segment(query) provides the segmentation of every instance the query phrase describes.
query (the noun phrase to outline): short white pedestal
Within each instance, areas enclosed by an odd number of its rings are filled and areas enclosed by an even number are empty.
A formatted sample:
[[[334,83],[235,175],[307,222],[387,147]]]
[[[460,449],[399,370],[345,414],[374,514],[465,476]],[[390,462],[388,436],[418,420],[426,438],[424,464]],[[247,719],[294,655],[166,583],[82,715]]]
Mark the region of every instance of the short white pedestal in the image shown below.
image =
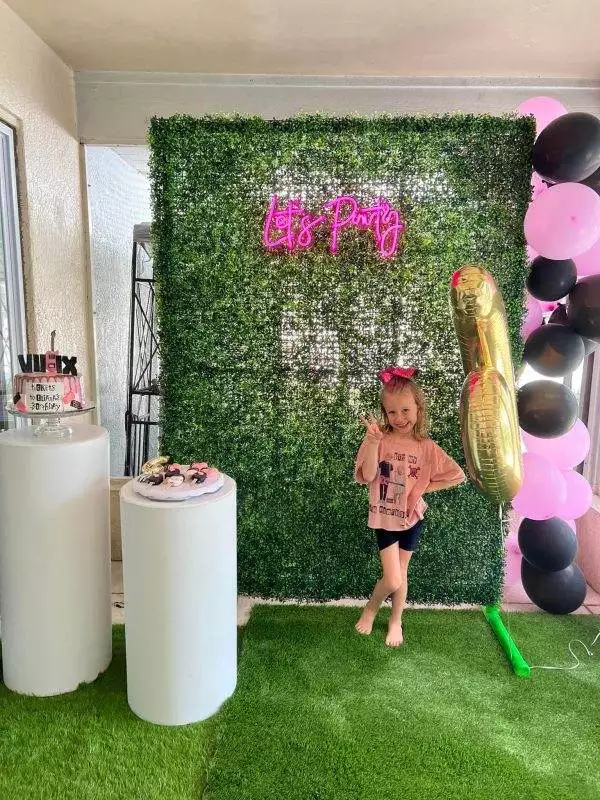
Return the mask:
[[[110,583],[109,478],[109,443],[107,430],[93,425],[77,424],[68,440],[33,436],[32,428],[0,433],[0,614],[4,681],[8,688],[18,693],[45,696],[74,691],[80,683],[93,681],[109,665],[112,655]]]
[[[135,493],[130,482],[121,489],[121,513],[128,701],[132,710],[144,720],[162,725],[180,725],[201,721],[212,715],[234,691],[237,677],[237,561],[236,538],[236,484],[226,475],[224,485],[218,492],[179,502],[161,502],[149,500]]]

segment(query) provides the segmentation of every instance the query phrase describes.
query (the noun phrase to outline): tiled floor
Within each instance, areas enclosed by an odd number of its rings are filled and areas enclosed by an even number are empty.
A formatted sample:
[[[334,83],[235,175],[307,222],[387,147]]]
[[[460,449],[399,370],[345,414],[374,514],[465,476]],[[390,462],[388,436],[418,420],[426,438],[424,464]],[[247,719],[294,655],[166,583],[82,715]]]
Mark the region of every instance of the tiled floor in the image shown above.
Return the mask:
[[[540,610],[530,600],[520,582],[511,586],[505,588],[503,595],[503,609],[511,611],[535,611]],[[600,614],[600,594],[588,585],[584,604],[573,613],[580,614]]]
[[[122,566],[122,562],[112,562],[112,603],[113,623],[124,623],[124,602]],[[538,607],[531,603],[520,583],[505,588],[502,607],[507,611],[539,611]],[[586,597],[583,605],[574,613],[581,614],[595,614],[600,615],[600,594],[588,586]],[[244,625],[248,620],[252,606],[257,602],[255,598],[240,596],[238,600],[238,625]],[[362,602],[352,599],[342,599],[329,604],[337,605],[360,606]],[[466,604],[457,608],[470,609],[476,609],[480,607]],[[416,608],[421,607],[431,608],[431,606],[421,606],[415,605]],[[443,606],[434,606],[434,608],[443,608]]]

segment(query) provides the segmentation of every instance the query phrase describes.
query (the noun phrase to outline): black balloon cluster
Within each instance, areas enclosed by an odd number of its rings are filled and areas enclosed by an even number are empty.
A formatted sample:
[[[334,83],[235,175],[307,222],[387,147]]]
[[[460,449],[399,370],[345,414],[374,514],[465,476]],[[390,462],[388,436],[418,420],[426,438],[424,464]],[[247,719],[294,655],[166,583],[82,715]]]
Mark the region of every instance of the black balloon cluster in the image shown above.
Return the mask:
[[[586,580],[578,566],[573,563],[577,550],[576,536],[569,524],[557,517],[546,520],[536,520],[524,519],[519,527],[518,540],[523,559],[521,563],[521,575],[523,586],[527,594],[534,603],[547,612],[559,614],[569,613],[577,609],[583,602],[586,592]]]
[[[529,335],[524,345],[524,360],[547,379],[562,378],[575,371],[600,342],[600,273],[578,279],[575,262],[571,259],[553,260],[539,255],[532,263],[527,280],[527,288],[533,297],[546,302],[561,301],[546,323],[540,326]],[[542,609],[552,613],[570,613],[580,606],[585,597],[586,581],[580,569],[573,563],[577,549],[575,533],[565,521],[555,517],[545,520],[523,519],[517,535],[522,555],[521,575],[524,588],[531,600]],[[547,184],[582,183],[600,192],[600,120],[587,113],[569,113],[557,118],[542,131],[536,141],[533,153],[533,168]],[[565,435],[577,421],[578,400],[570,389],[554,380],[537,380],[523,386],[518,393],[519,426],[534,437],[549,438]]]

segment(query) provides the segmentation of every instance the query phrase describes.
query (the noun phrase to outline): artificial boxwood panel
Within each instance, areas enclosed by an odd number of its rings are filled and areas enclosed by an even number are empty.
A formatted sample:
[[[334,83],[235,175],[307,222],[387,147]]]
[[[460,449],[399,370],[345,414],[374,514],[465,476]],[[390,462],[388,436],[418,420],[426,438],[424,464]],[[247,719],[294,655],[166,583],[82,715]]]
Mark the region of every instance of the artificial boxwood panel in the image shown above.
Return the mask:
[[[530,196],[530,159],[534,136],[533,120],[472,116],[376,118],[305,117],[282,121],[242,118],[178,116],[152,120],[150,129],[154,267],[157,283],[162,373],[162,450],[181,462],[206,459],[236,479],[238,486],[239,591],[259,596],[321,599],[367,595],[380,571],[373,534],[367,527],[367,489],[352,482],[353,461],[362,436],[358,413],[377,407],[379,369],[390,363],[418,366],[430,405],[432,437],[464,466],[457,412],[463,373],[448,306],[448,282],[453,271],[468,261],[484,265],[495,277],[504,296],[515,363],[521,362],[520,326],[526,270],[522,221]],[[502,533],[497,508],[468,486],[426,497],[430,504],[422,545],[411,563],[410,600],[426,602],[490,602],[498,598],[502,569]],[[351,193],[367,206],[382,196],[402,212],[407,226],[401,248],[393,259],[380,259],[370,231],[343,230],[337,253],[331,254],[326,230],[316,234],[313,248],[295,252],[266,250],[261,239],[266,210],[273,193],[284,203],[298,196],[314,215],[332,197]]]

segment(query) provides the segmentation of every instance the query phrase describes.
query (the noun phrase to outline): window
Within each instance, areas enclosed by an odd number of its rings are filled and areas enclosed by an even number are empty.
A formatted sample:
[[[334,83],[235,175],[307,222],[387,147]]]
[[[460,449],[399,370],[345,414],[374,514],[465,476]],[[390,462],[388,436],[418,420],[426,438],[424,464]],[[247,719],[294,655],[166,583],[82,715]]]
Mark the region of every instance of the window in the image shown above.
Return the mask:
[[[12,396],[12,376],[18,369],[18,354],[26,351],[25,322],[19,224],[16,187],[15,150],[14,131],[9,127],[0,122],[0,431],[14,424],[13,419],[6,411],[6,406]]]

